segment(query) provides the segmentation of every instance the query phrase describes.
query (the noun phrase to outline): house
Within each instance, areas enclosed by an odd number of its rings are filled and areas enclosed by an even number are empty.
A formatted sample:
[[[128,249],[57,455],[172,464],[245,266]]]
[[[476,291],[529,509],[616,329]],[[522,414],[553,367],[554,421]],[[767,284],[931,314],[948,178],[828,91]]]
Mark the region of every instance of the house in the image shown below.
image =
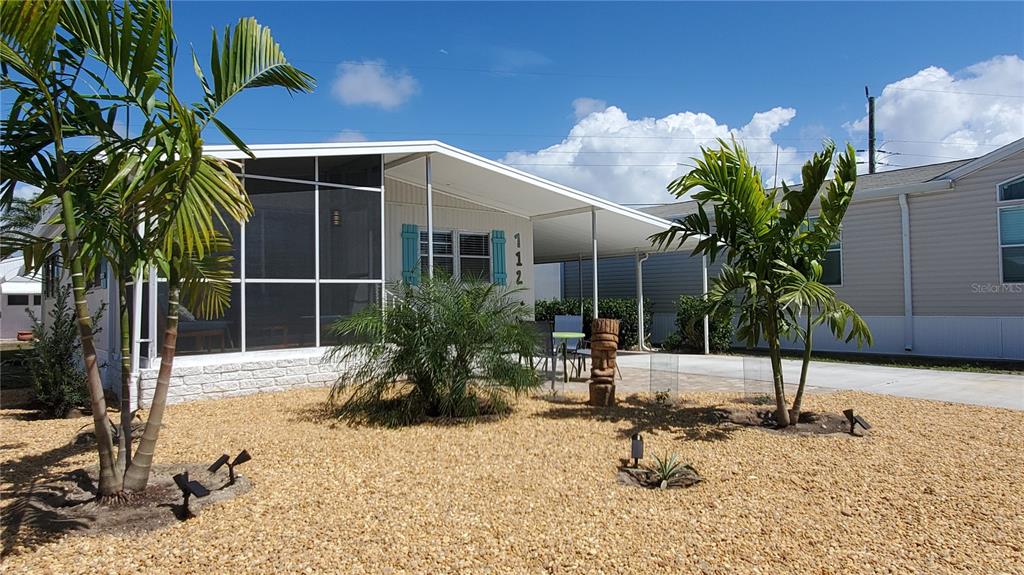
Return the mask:
[[[856,191],[843,224],[841,240],[831,249],[824,267],[824,279],[869,322],[875,343],[864,352],[934,356],[1024,360],[1024,138],[981,157],[859,176]],[[653,308],[652,341],[660,341],[674,329],[674,301],[682,294],[702,294],[702,260],[686,252],[652,253],[643,266],[643,292]],[[599,259],[599,291],[607,297],[634,297],[637,257]],[[569,298],[590,291],[590,260],[561,263],[562,295]],[[683,202],[646,209],[648,213],[670,219],[696,211],[696,202]],[[816,350],[857,351],[854,345],[835,340],[823,327],[815,335]],[[718,268],[713,264],[707,272],[714,278]]]
[[[14,255],[0,262],[0,339],[7,340],[16,339],[20,332],[29,332],[33,330],[34,322],[28,312],[30,310],[38,319],[41,314],[41,288],[40,279],[36,276],[25,275],[23,261],[21,255]]]
[[[389,287],[400,280],[417,282],[420,274],[440,270],[458,277],[489,281],[516,289],[525,306],[534,303],[534,265],[576,257],[580,253],[612,257],[645,248],[648,235],[668,228],[668,221],[543,179],[437,141],[252,145],[256,159],[249,159],[233,146],[208,146],[207,153],[239,162],[237,170],[254,205],[254,215],[244,226],[231,229],[235,267],[231,304],[223,317],[204,321],[182,307],[170,401],[328,384],[337,377],[335,366],[319,364],[325,347],[338,343],[328,329],[335,321],[391,296]],[[165,283],[152,270],[148,277],[131,287],[135,373],[142,406],[147,404],[155,387],[167,294]],[[107,364],[105,384],[118,388],[117,325],[109,321],[96,339],[101,361]],[[90,304],[117,303],[114,286],[99,287],[90,294]],[[48,266],[47,282],[67,275],[56,266]]]

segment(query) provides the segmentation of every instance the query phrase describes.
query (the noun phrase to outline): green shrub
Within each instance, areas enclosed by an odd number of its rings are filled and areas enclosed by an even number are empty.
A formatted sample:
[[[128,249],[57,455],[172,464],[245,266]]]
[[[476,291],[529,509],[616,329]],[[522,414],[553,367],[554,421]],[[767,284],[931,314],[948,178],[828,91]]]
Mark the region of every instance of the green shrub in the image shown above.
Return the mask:
[[[598,303],[599,314],[601,318],[614,319],[620,320],[619,348],[624,349],[635,349],[639,345],[637,303],[635,298],[599,298]],[[556,315],[580,315],[580,301],[577,297],[560,300],[546,300],[538,301],[535,306],[535,318],[539,321],[553,321]],[[584,332],[589,340],[591,330],[592,300],[584,298],[583,302]],[[645,299],[645,325],[649,331],[651,324],[651,315],[649,302]]]
[[[703,352],[704,345],[703,332],[703,319],[710,306],[702,296],[681,295],[677,301],[677,312],[676,323],[678,339],[673,338],[669,343],[678,347],[669,348],[667,344],[663,347],[682,351],[697,352]],[[729,350],[732,346],[734,332],[729,310],[722,306],[715,315],[709,318],[709,342],[710,352],[719,353]]]
[[[434,278],[418,286],[400,285],[395,299],[384,308],[372,306],[332,325],[332,333],[342,341],[356,341],[331,348],[326,358],[340,363],[343,374],[334,384],[329,400],[341,418],[357,423],[369,423],[395,426],[415,423],[427,417],[457,418],[506,413],[509,409],[509,396],[539,386],[540,382],[531,368],[520,361],[520,357],[529,355],[536,345],[536,333],[527,322],[530,312],[514,295],[514,291],[483,283],[466,283],[448,278]]]
[[[81,346],[75,311],[70,304],[71,288],[65,285],[57,289],[53,306],[48,315],[50,319],[49,325],[44,327],[29,309],[29,313],[34,323],[34,351],[28,361],[33,387],[38,401],[49,415],[62,418],[73,408],[83,407],[89,404],[89,396],[86,384],[86,374],[82,363]],[[94,326],[99,326],[105,304],[93,316]],[[93,333],[99,333],[102,329],[95,327]]]

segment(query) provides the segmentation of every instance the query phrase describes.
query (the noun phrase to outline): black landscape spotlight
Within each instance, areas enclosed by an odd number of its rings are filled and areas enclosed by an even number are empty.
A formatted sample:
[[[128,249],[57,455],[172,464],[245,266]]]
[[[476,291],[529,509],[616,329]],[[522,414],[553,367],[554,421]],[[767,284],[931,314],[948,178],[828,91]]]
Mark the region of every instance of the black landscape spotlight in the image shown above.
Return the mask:
[[[644,454],[644,441],[640,433],[636,433],[631,438],[631,457],[634,461],[634,467],[639,467],[639,459],[643,458]]]
[[[175,482],[183,494],[183,498],[182,517],[186,519],[193,516],[189,506],[190,497],[194,495],[201,498],[210,495],[209,490],[197,481],[189,479],[189,475],[186,470],[181,473],[173,476]]]
[[[854,414],[854,409],[845,409],[843,412],[850,424],[850,434],[855,435],[854,431],[856,426],[859,425],[865,430],[869,430],[872,426],[862,417]]]
[[[229,474],[229,480],[228,485],[231,485],[235,483],[235,476],[234,467],[251,460],[251,456],[244,448],[235,458],[233,461],[229,461],[229,456],[225,453],[215,461],[208,469],[209,473],[214,473],[226,464],[228,466]]]

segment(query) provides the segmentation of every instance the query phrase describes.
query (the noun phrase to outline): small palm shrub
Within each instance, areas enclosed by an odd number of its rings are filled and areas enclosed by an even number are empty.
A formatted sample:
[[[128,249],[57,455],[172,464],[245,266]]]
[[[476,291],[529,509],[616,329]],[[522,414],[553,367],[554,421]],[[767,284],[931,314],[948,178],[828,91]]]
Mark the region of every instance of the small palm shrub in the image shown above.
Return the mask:
[[[81,346],[75,312],[69,301],[71,297],[71,287],[65,284],[57,290],[52,308],[48,314],[50,319],[46,327],[28,310],[34,324],[34,342],[33,351],[28,360],[28,366],[36,398],[47,414],[56,417],[64,417],[72,409],[89,405],[89,396],[86,384],[86,373],[81,361]],[[93,316],[94,325],[99,326],[105,306],[101,306]],[[98,333],[102,330],[95,326],[93,333]]]
[[[506,413],[510,408],[509,397],[541,385],[535,373],[519,360],[535,347],[535,330],[525,322],[531,311],[514,297],[514,292],[490,284],[465,282],[445,277],[425,280],[419,286],[399,285],[397,297],[385,306],[371,306],[334,324],[330,330],[341,341],[356,341],[331,348],[326,357],[340,364],[343,373],[333,386],[329,400],[339,417],[353,422],[397,426],[411,424],[429,417],[459,418]]]

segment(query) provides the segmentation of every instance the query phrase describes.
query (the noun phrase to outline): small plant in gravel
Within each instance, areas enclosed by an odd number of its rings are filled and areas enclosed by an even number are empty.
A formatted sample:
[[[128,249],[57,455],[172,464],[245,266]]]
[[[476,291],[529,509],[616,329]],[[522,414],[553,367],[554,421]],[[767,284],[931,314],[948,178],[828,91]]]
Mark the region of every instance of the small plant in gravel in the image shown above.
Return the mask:
[[[326,357],[344,366],[342,375],[333,386],[329,399],[340,418],[354,422],[398,426],[414,423],[430,417],[457,418],[508,413],[510,396],[541,385],[534,371],[519,358],[529,355],[535,344],[535,331],[525,322],[531,311],[515,297],[515,292],[490,284],[464,282],[447,277],[423,280],[422,285],[399,285],[399,295],[384,307],[372,306],[333,325],[331,332],[345,342],[331,349]]]
[[[704,480],[691,465],[682,463],[674,453],[661,456],[653,455],[654,462],[640,467],[621,467],[619,474],[619,482],[626,484],[640,487],[665,489],[691,486]]]
[[[81,360],[81,346],[75,311],[69,303],[71,288],[65,285],[57,290],[52,308],[49,313],[50,320],[46,327],[28,310],[34,324],[34,347],[27,360],[30,375],[36,398],[47,414],[56,417],[65,417],[72,409],[87,406],[89,402],[89,394],[86,385],[86,373]],[[92,315],[97,326],[106,306],[102,306]],[[93,330],[94,334],[101,331],[98,327]]]
[[[655,391],[654,397],[656,404],[660,406],[666,406],[670,403],[671,395],[669,391],[665,390]]]
[[[675,454],[667,454],[663,456],[653,455],[654,463],[646,468],[653,473],[653,478],[658,484],[660,488],[665,489],[671,484],[678,481],[685,475],[687,471],[694,471],[692,467],[684,464],[679,460]]]

